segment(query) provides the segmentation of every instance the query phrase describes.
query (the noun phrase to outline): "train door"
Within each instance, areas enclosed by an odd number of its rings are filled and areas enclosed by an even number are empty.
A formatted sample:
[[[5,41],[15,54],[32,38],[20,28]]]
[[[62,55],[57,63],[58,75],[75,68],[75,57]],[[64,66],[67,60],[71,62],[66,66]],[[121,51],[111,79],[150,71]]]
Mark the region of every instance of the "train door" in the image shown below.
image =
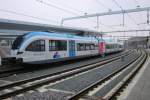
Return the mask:
[[[69,43],[69,57],[73,57],[76,56],[75,51],[75,41],[74,40],[70,40]]]

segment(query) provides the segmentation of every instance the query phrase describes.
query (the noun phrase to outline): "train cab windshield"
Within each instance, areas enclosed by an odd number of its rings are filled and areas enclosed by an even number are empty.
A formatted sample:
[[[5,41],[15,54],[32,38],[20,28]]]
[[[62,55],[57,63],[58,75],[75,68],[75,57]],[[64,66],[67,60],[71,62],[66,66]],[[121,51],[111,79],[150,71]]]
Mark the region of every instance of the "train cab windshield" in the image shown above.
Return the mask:
[[[12,50],[18,49],[23,41],[24,39],[24,35],[20,35],[22,36],[18,36],[14,41],[12,45]]]

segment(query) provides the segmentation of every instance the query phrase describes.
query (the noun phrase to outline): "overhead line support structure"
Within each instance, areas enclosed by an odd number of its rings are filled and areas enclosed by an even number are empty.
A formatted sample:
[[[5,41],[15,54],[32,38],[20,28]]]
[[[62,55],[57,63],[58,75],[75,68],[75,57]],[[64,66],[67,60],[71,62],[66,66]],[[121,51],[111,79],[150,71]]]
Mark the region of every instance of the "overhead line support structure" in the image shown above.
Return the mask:
[[[149,33],[150,29],[142,29],[138,30],[122,30],[110,31],[105,31],[101,33],[113,33],[126,32],[135,32],[144,31],[148,31]]]
[[[135,12],[148,11],[150,10],[150,7],[146,7],[142,8],[130,9],[125,10],[113,11],[105,12],[101,13],[89,14],[90,15],[77,16],[73,17],[63,18],[61,23],[63,26],[64,21],[71,20],[79,19],[84,18],[94,17],[101,16],[111,15],[118,14],[122,14]]]
[[[147,10],[147,22],[148,26],[150,22],[149,19],[149,10]]]

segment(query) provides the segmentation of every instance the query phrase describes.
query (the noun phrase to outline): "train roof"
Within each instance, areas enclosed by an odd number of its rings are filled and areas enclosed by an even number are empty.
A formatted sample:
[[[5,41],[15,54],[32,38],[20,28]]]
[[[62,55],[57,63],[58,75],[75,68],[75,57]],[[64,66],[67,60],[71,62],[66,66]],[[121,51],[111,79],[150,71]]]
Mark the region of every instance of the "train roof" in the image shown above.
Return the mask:
[[[14,35],[16,36],[21,35],[27,32],[43,31],[48,31],[63,32],[69,32],[73,34],[77,34],[90,35],[95,36],[99,35],[103,35],[104,34],[100,31],[95,30],[95,29],[82,28],[76,27],[62,26],[56,25],[46,24],[31,22],[20,21],[14,20],[4,19],[0,19],[0,31],[4,32],[4,35]]]
[[[105,42],[110,44],[113,43],[118,43],[117,40],[114,39],[109,37],[110,38],[105,38],[107,37],[103,38]]]
[[[93,37],[83,37],[70,34],[59,32],[30,32],[25,34],[24,35],[25,39],[27,39],[31,38],[35,36],[45,36],[57,38],[66,39],[73,39],[78,40],[91,41],[96,41],[98,40]]]

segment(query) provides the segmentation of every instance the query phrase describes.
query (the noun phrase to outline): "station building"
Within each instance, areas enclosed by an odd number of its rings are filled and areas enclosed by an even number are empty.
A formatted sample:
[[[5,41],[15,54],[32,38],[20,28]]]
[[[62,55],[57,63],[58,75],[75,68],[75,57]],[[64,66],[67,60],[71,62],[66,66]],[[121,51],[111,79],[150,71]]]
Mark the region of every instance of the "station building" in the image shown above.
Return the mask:
[[[149,46],[150,42],[150,37],[149,36],[146,36],[142,37],[135,37],[129,38],[129,39],[125,41],[125,48],[132,49],[140,48],[144,48],[145,49],[150,48],[150,44]]]

